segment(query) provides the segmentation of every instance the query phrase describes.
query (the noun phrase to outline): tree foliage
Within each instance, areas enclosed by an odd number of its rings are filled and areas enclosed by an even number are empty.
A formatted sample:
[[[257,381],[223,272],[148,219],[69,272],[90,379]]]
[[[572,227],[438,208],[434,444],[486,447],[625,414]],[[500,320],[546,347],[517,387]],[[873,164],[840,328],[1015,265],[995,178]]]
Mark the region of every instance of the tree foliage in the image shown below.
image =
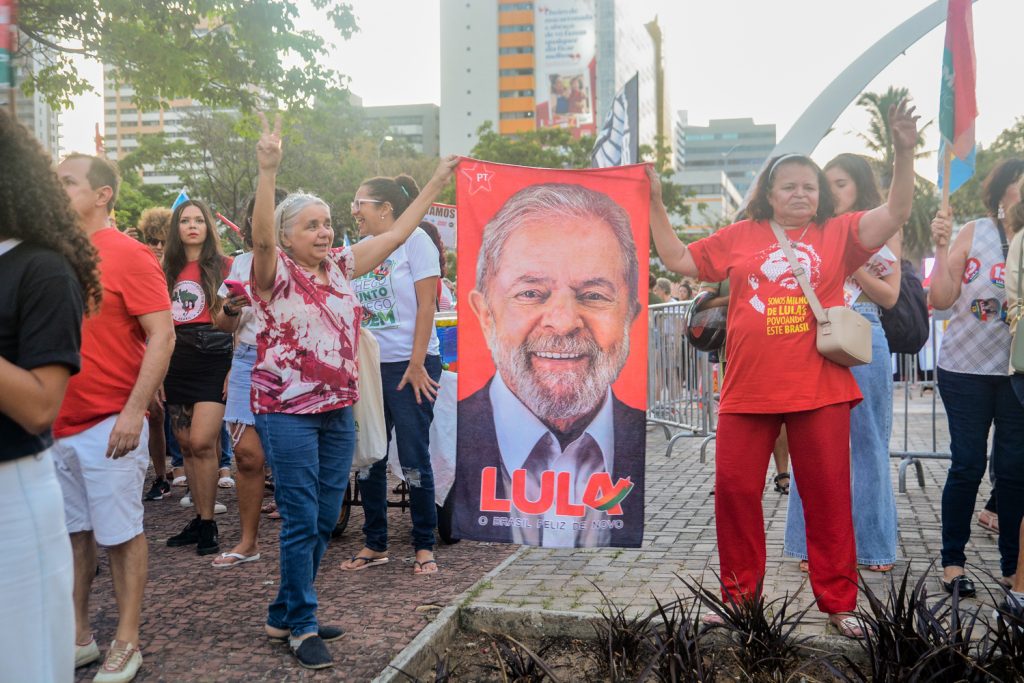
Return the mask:
[[[52,63],[40,62],[35,72],[24,74],[23,90],[29,93],[38,90],[53,107],[69,107],[73,96],[94,90],[73,65],[72,54],[86,55],[116,68],[118,81],[135,89],[134,101],[143,108],[179,98],[191,98],[211,106],[251,108],[266,96],[290,104],[306,104],[313,97],[344,84],[341,73],[318,62],[330,44],[318,32],[296,28],[299,9],[291,0],[36,0],[20,4],[18,23],[29,40],[18,50],[33,53],[33,43],[48,46],[58,53]],[[309,0],[333,31],[347,40],[357,28],[351,5],[330,0]]]
[[[372,176],[409,173],[422,185],[430,178],[438,160],[420,155],[400,140],[385,140],[386,129],[384,123],[367,121],[359,108],[350,105],[345,91],[333,91],[319,99],[314,108],[292,110],[286,113],[283,136],[284,157],[278,176],[278,185],[292,191],[303,190],[323,198],[331,208],[339,242],[345,232],[353,242],[356,238],[350,218],[349,206],[361,182]],[[256,118],[251,115],[207,111],[192,114],[184,120],[183,131],[189,142],[168,139],[160,134],[142,137],[138,148],[120,162],[123,175],[138,179],[144,167],[165,175],[177,176],[190,196],[203,199],[234,222],[240,224],[246,201],[254,189],[258,170],[255,159],[255,147],[258,136]],[[152,204],[169,205],[167,191]]]
[[[1013,125],[1000,133],[990,147],[984,148],[979,147],[976,159],[976,171],[974,176],[949,197],[956,221],[964,222],[987,215],[987,210],[982,201],[981,187],[984,180],[997,164],[1005,160],[1013,158],[1024,159],[1024,116],[1016,119]]]

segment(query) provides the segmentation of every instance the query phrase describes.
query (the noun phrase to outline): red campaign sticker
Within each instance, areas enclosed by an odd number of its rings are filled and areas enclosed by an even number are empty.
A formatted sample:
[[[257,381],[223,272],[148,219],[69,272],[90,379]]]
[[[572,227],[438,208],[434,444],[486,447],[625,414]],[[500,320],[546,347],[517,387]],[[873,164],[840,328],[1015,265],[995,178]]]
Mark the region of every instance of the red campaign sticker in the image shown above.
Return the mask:
[[[979,259],[975,258],[971,258],[966,261],[963,279],[963,284],[969,284],[975,280],[980,272],[981,265]]]
[[[990,281],[998,288],[1003,289],[1005,285],[1005,263],[1001,263],[994,265],[990,271]]]

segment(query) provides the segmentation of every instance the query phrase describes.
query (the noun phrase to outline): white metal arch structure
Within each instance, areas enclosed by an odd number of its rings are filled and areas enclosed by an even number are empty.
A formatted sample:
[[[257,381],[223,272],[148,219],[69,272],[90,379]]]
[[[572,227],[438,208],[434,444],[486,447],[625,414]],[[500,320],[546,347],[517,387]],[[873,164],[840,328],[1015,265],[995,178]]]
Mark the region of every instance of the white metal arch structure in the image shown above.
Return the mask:
[[[937,0],[892,30],[862,54],[837,76],[808,107],[773,150],[769,158],[784,153],[811,154],[846,108],[880,72],[898,56],[946,19],[948,0]]]

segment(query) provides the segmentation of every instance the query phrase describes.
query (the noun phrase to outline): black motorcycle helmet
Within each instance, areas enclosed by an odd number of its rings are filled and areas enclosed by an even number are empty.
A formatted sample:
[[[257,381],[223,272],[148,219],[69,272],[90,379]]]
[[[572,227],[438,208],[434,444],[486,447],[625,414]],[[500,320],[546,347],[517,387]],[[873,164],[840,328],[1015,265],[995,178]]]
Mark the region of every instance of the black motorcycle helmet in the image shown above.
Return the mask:
[[[710,308],[707,307],[708,302],[716,296],[712,293],[704,291],[698,294],[692,301],[686,315],[686,336],[690,345],[701,351],[709,352],[718,350],[724,345],[726,332],[727,307],[723,306]]]

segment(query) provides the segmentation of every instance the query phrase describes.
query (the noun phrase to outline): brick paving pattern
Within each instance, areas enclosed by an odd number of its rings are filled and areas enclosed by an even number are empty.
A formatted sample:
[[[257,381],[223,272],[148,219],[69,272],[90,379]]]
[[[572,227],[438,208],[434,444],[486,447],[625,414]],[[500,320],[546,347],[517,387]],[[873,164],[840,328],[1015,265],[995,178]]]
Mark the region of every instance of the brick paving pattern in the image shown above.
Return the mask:
[[[660,427],[648,429],[647,458],[647,519],[642,549],[554,549],[530,548],[476,594],[472,604],[592,613],[604,602],[591,580],[618,605],[631,604],[638,612],[654,608],[654,595],[665,601],[684,588],[676,574],[689,579],[717,582],[712,571],[718,571],[712,490],[714,472],[712,445],[705,465],[699,462],[700,437],[677,440],[671,456],[666,458],[664,433]],[[939,591],[940,503],[948,460],[923,460],[925,487],[919,488],[912,468],[908,471],[907,494],[897,494],[900,548],[893,577],[900,578],[909,561],[915,579],[936,560],[930,592]],[[766,525],[767,551],[766,593],[771,597],[794,594],[800,607],[812,603],[810,588],[796,561],[782,555],[788,497],[776,493],[768,481],[762,501]],[[904,449],[904,413],[902,388],[897,389],[892,450],[932,451],[932,392],[922,392],[917,384],[909,399],[907,439],[909,446]],[[980,568],[971,572],[981,585],[992,582],[979,573],[984,569],[999,575],[997,540],[975,525],[967,550],[968,562]],[[941,401],[937,402],[936,442],[940,451],[948,451],[948,434]],[[812,608],[804,629],[815,634],[824,628],[824,617]],[[864,571],[870,585],[878,590],[886,586],[887,576]],[[990,490],[986,479],[979,492],[977,510],[982,508]],[[895,488],[899,460],[892,459],[892,480]],[[768,479],[775,475],[771,464]]]
[[[335,659],[334,668],[315,673],[301,669],[284,645],[269,642],[263,633],[267,604],[276,595],[278,575],[277,537],[280,521],[262,520],[260,534],[262,560],[226,569],[211,568],[212,556],[198,557],[193,547],[166,548],[165,538],[178,532],[194,513],[177,504],[185,489],[176,487],[163,501],[146,502],[146,527],[150,556],[141,635],[144,663],[136,681],[370,681],[413,639],[436,612],[429,606],[443,607],[515,550],[514,546],[464,542],[436,548],[441,573],[426,577],[413,576],[409,512],[393,508],[389,513],[390,563],[358,572],[342,572],[338,564],[362,548],[362,510],[356,506],[345,534],[331,543],[322,562],[317,585],[320,623],[339,624],[348,632],[342,640],[327,644]],[[95,579],[91,608],[93,628],[104,655],[117,623],[109,565],[101,550],[101,574]],[[229,507],[226,514],[217,515],[222,551],[229,551],[239,537],[235,490],[218,489],[218,499]],[[77,669],[75,681],[91,681],[99,664]]]
[[[262,632],[266,606],[277,590],[277,523],[264,519],[261,529],[261,561],[227,569],[214,569],[191,548],[167,549],[163,541],[179,530],[192,513],[176,503],[184,489],[176,489],[167,500],[147,503],[146,529],[150,544],[150,574],[142,625],[144,662],[138,681],[364,681],[372,679],[428,622],[433,606],[445,606],[514,551],[516,546],[463,542],[437,549],[442,574],[432,577],[413,577],[408,513],[391,509],[392,550],[390,564],[355,573],[340,572],[339,563],[361,547],[362,510],[356,509],[345,535],[330,544],[318,584],[321,623],[341,624],[350,633],[329,647],[335,657],[336,667],[317,673],[301,670],[283,645],[268,643]],[[603,602],[592,581],[614,600],[644,611],[654,606],[653,596],[670,599],[682,586],[676,574],[694,580],[713,581],[717,563],[713,500],[713,445],[706,464],[699,463],[700,437],[677,440],[671,456],[665,456],[666,440],[662,428],[648,429],[646,533],[641,549],[528,549],[474,595],[473,604],[594,613]],[[915,578],[937,559],[940,546],[940,502],[947,461],[924,460],[925,488],[920,488],[910,469],[907,494],[896,494],[900,526],[900,556],[894,573],[899,576],[910,561]],[[787,499],[767,484],[763,498],[768,550],[766,589],[771,596],[795,594],[800,605],[811,603],[810,589],[795,560],[782,557]],[[897,389],[892,450],[932,451],[932,394],[916,387],[910,397],[905,438],[902,389]],[[113,634],[115,614],[109,568],[101,553],[102,574],[95,581],[92,608],[94,629],[103,649]],[[968,549],[969,563],[997,573],[998,553],[994,537],[975,526]],[[234,490],[219,490],[230,512],[218,516],[223,550],[229,550],[238,535]],[[940,452],[948,449],[948,435],[939,401],[935,440]],[[819,633],[824,620],[812,609],[805,630]],[[865,572],[867,580],[878,589],[888,580],[882,575]],[[90,680],[97,666],[77,670],[78,681]],[[990,488],[985,480],[979,493],[977,510],[983,505]],[[893,487],[899,460],[892,460]],[[937,577],[930,590],[941,591]]]

